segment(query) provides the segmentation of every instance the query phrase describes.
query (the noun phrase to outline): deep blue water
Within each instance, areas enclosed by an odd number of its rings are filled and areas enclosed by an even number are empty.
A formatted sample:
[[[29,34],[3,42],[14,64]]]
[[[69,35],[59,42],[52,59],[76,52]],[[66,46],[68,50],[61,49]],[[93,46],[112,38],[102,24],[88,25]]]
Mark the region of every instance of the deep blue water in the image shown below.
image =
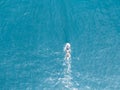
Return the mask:
[[[120,0],[0,0],[0,90],[120,90]],[[64,46],[68,41],[71,45],[72,53],[72,57],[69,63],[71,67],[69,69],[69,73],[65,72],[69,65],[65,65],[64,54],[63,50]]]

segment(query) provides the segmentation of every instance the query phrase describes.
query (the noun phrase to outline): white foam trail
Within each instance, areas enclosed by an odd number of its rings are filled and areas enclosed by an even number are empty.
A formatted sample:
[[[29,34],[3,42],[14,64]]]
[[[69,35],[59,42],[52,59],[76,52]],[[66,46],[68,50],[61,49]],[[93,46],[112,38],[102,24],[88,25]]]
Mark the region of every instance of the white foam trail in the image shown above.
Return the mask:
[[[72,73],[71,68],[71,63],[70,59],[65,59],[65,63],[64,61],[65,65],[64,72],[63,84],[64,84],[66,88],[72,88],[73,84],[72,85],[72,80],[71,71]]]

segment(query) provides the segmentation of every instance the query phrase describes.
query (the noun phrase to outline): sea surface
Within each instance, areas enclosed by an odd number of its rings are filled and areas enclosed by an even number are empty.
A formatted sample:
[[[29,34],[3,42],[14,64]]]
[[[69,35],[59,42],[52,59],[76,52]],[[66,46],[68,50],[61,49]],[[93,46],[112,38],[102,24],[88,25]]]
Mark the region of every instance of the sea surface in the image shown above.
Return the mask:
[[[0,0],[0,90],[120,90],[120,0]],[[64,46],[68,41],[71,45],[71,60],[64,60],[65,53],[63,50]]]

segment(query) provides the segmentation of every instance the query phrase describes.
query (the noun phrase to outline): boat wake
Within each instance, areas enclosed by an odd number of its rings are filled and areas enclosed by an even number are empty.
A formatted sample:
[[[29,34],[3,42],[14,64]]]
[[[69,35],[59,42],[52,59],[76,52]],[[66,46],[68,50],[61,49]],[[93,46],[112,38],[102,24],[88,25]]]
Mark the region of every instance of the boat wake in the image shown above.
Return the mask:
[[[71,47],[70,43],[66,43],[65,48],[64,46],[64,51],[66,55],[65,56],[63,64],[64,66],[64,73],[63,71],[64,77],[62,78],[62,82],[64,86],[64,87],[70,90],[79,90],[76,88],[74,88],[74,85],[72,81],[73,77],[72,79],[72,75],[71,72],[72,74],[71,65],[71,59],[72,61],[71,56]]]

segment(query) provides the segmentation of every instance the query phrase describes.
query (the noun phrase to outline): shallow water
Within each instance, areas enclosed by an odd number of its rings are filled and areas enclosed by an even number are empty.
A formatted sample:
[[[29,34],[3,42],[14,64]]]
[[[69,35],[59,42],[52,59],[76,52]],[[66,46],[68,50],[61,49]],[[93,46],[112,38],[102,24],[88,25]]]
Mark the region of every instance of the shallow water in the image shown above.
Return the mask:
[[[64,0],[1,0],[0,3],[0,90],[119,90],[120,88],[120,45],[119,47],[120,41],[120,1],[118,0],[68,0],[70,1]],[[65,54],[63,50],[64,46],[68,41],[71,45],[72,52],[71,54],[72,58],[68,61],[64,60],[64,56]]]

